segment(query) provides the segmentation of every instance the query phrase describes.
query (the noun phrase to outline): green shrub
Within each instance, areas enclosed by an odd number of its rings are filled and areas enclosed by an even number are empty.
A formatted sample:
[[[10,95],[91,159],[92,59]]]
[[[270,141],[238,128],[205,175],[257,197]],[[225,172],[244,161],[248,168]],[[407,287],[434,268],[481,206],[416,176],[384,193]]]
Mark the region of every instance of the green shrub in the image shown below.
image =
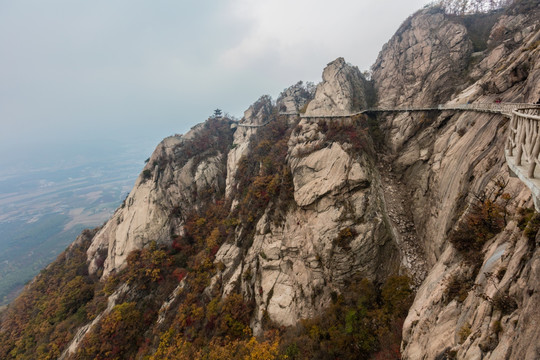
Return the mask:
[[[148,169],[144,169],[142,173],[142,177],[143,181],[144,181],[148,180],[152,178],[152,171]]]
[[[500,320],[496,320],[492,325],[491,329],[495,334],[499,334],[503,329]]]
[[[503,192],[507,184],[501,180],[495,180],[495,186],[491,193],[483,192],[475,195],[475,198],[453,232],[449,236],[449,240],[457,251],[461,254],[468,263],[473,265],[477,271],[482,262],[483,258],[481,251],[485,243],[491,239],[503,229],[506,224],[508,212],[507,208],[511,198],[510,194]]]
[[[517,309],[518,305],[514,297],[500,291],[495,294],[492,300],[492,304],[495,310],[499,310],[504,315],[510,314]]]
[[[351,283],[346,285],[346,291],[340,294],[335,294],[329,307],[315,318],[302,320],[297,326],[285,330],[282,334],[280,347],[282,355],[290,356],[291,359],[370,359],[374,358],[391,359],[399,358],[402,326],[405,317],[412,301],[412,291],[410,287],[410,279],[402,276],[392,276],[381,287],[377,287],[367,279],[355,278]]]
[[[363,153],[367,153],[373,156],[374,153],[372,140],[369,135],[370,126],[375,130],[373,123],[369,124],[367,116],[362,114],[352,118],[350,122],[345,120],[319,120],[318,125],[319,129],[325,136],[327,146],[331,145],[333,142],[350,144],[350,146],[345,149],[353,156],[357,156]]]
[[[473,281],[474,280],[462,273],[453,273],[447,280],[445,289],[444,294],[444,298],[447,303],[455,299],[460,303],[464,301],[467,297],[470,290],[473,284]]]
[[[471,328],[469,324],[467,323],[465,323],[459,331],[458,334],[458,339],[459,337],[458,343],[461,344],[470,336],[471,332]]]
[[[341,248],[346,250],[350,250],[350,242],[358,235],[357,231],[353,228],[349,227],[347,227],[341,230],[340,230],[336,239],[334,239],[333,244]]]
[[[529,222],[533,217],[535,213],[535,212],[534,208],[519,208],[518,211],[519,218],[518,221],[518,226],[523,232],[527,226]]]
[[[536,213],[535,213],[527,224],[527,225],[524,231],[524,234],[530,242],[534,241],[538,232],[540,229],[540,214]]]

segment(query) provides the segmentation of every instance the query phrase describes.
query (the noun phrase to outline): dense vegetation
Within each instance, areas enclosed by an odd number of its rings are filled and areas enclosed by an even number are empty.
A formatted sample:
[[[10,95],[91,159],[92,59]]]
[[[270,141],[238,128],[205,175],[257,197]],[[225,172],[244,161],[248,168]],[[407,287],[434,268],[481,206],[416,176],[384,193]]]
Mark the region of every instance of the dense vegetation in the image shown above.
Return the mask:
[[[490,191],[483,191],[475,195],[465,214],[462,218],[457,227],[450,235],[449,240],[458,251],[463,255],[465,259],[473,264],[477,267],[482,260],[481,250],[485,243],[492,238],[502,230],[508,221],[508,206],[511,200],[511,196],[505,190],[507,183],[500,179],[496,179]]]
[[[281,358],[294,359],[400,359],[400,349],[402,325],[412,301],[412,292],[408,278],[403,276],[395,276],[390,278],[381,286],[377,286],[366,279],[354,277],[343,294],[333,294],[333,302],[326,311],[316,318],[303,320],[296,327],[282,330],[280,349]]]
[[[464,265],[461,270],[451,275],[446,281],[445,296],[446,303],[455,300],[462,302],[466,299],[470,290],[474,287],[474,283],[484,260],[483,248],[485,244],[503,230],[510,218],[509,210],[512,199],[511,195],[504,190],[508,184],[498,177],[492,183],[488,190],[475,194],[471,202],[455,228],[449,235],[449,240],[460,256]],[[518,226],[523,230],[525,236],[535,236],[540,226],[540,222],[534,212],[529,209],[520,209],[521,217],[518,222]],[[494,304],[499,302],[494,300]]]
[[[86,261],[86,251],[94,232],[86,231],[81,235],[81,241],[76,243],[58,257],[57,260],[40,273],[18,298],[14,301],[2,316],[2,324],[0,332],[0,359],[56,359],[62,350],[72,338],[75,329],[95,317],[96,310],[100,305],[99,299],[94,297],[96,290],[96,280],[88,276]]]

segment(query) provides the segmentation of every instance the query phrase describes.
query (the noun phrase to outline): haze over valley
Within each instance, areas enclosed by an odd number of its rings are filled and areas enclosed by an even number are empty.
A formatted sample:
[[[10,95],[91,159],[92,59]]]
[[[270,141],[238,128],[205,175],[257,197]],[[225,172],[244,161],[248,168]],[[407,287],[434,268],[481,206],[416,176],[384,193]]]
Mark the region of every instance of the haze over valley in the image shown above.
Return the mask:
[[[63,144],[47,148],[33,149],[38,156],[19,154],[20,159],[11,158],[11,163],[4,159],[3,170],[0,174],[0,250],[0,305],[4,305],[14,297],[25,283],[34,276],[72,242],[82,229],[103,224],[126,197],[152,149],[152,140],[119,144],[108,142],[77,144]]]

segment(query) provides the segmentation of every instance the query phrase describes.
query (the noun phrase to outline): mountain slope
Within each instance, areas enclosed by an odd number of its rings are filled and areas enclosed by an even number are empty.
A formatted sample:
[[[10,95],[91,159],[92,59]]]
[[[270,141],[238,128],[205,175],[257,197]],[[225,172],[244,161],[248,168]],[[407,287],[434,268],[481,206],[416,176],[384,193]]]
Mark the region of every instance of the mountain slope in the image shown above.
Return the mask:
[[[451,111],[388,113],[340,118],[323,118],[355,112],[370,106],[373,83],[380,106],[427,106],[442,102],[534,102],[540,95],[538,4],[524,12],[518,4],[495,14],[485,51],[472,53],[479,36],[466,18],[447,15],[436,7],[422,10],[407,20],[381,52],[373,70],[372,83],[341,58],[329,63],[315,92],[299,83],[285,91],[276,103],[264,95],[248,109],[239,123],[226,118],[210,118],[184,135],[167,138],[156,148],[124,204],[102,228],[85,232],[59,259],[43,272],[3,314],[0,330],[0,357],[23,359],[46,358],[79,359],[110,358],[195,359],[232,358],[395,358],[401,355],[405,358],[533,358],[537,348],[536,316],[538,275],[537,216],[532,209],[531,192],[507,171],[503,153],[507,121],[502,115]],[[296,115],[305,109],[306,118]]]

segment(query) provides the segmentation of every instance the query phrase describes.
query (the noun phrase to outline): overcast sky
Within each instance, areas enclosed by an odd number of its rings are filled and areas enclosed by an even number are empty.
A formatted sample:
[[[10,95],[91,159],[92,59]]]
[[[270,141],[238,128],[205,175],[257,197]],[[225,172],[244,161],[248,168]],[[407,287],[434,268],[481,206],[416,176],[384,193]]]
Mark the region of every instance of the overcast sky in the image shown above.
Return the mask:
[[[47,0],[0,0],[0,152],[3,158],[11,157],[23,149],[84,141],[97,147],[106,141],[145,138],[153,143],[170,134],[183,133],[196,123],[203,121],[218,107],[237,117],[262,94],[269,94],[275,98],[283,89],[301,80],[319,82],[324,65],[341,56],[364,71],[370,68],[381,48],[408,16],[425,5],[427,0],[206,0]]]

